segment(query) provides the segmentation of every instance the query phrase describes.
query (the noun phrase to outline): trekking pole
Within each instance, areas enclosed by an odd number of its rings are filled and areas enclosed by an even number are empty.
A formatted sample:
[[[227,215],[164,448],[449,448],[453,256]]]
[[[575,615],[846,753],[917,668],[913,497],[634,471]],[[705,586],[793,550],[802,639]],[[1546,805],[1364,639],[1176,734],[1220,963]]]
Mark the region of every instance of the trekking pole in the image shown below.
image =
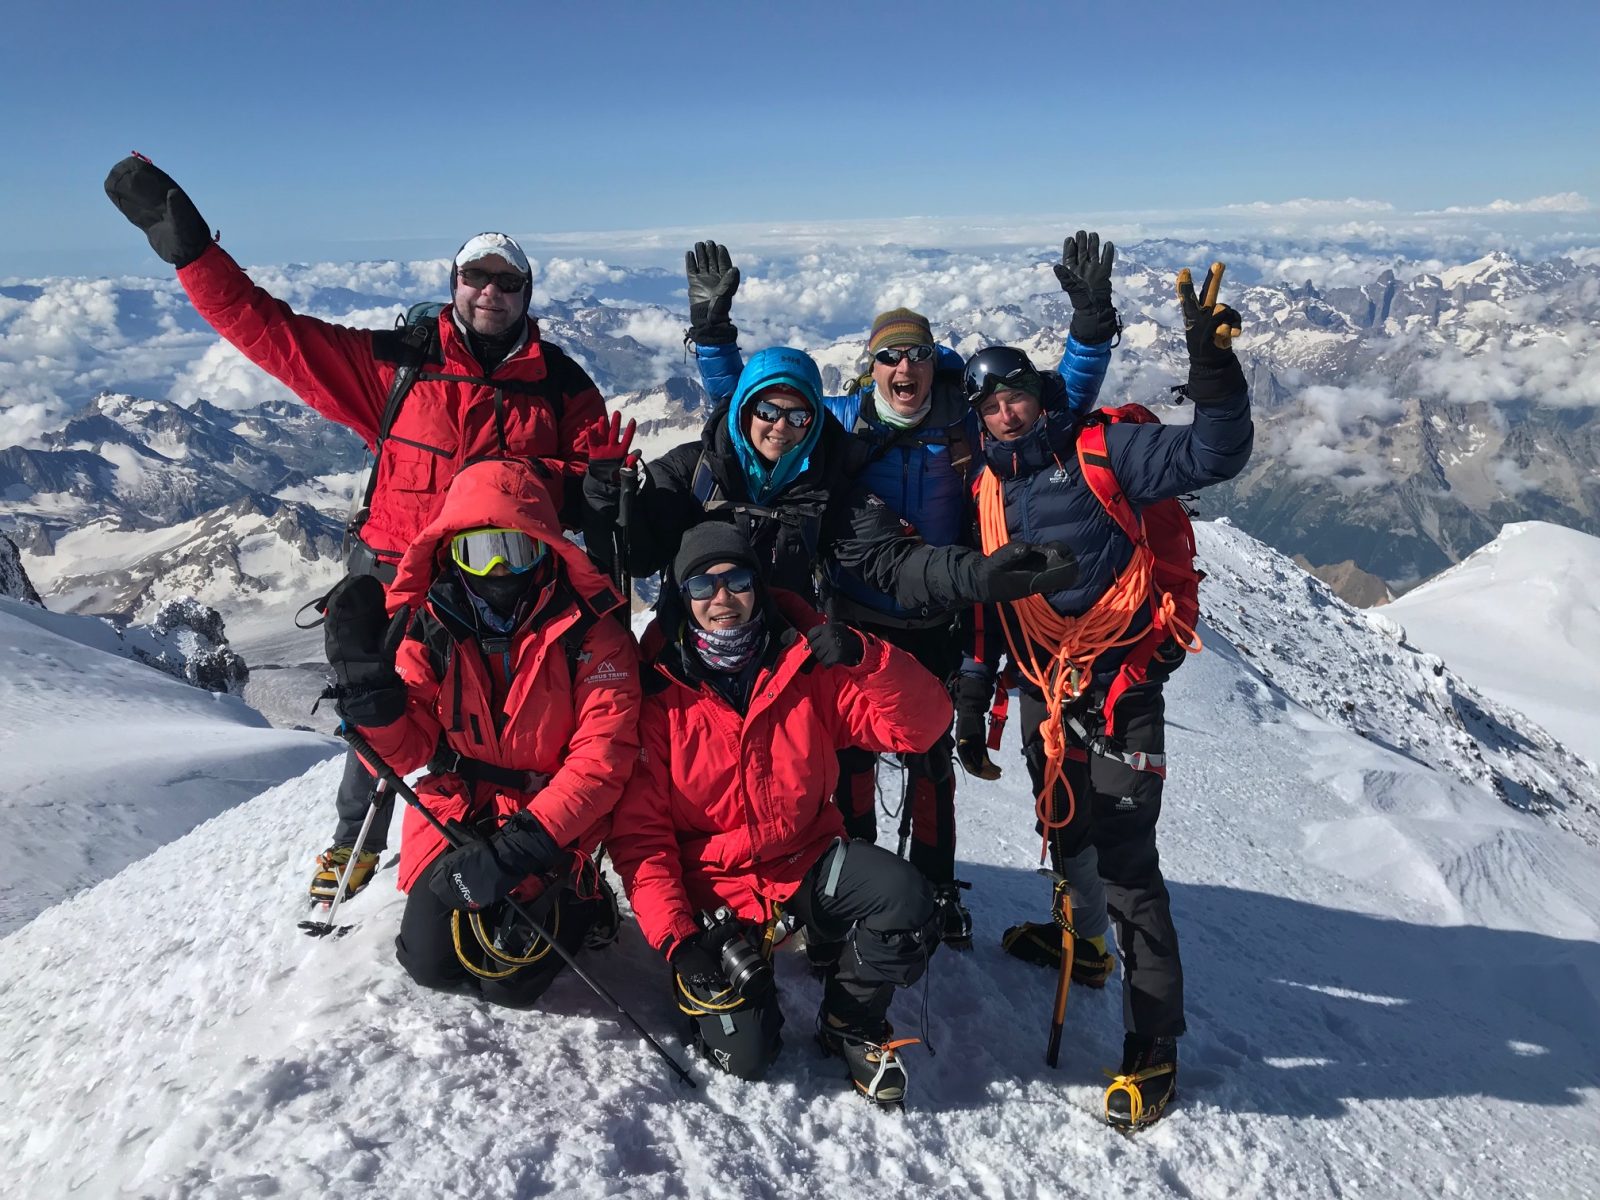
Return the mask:
[[[1049,871],[1040,871],[1055,880],[1051,914],[1061,928],[1062,947],[1061,962],[1052,1016],[1052,1022],[1045,1063],[1052,1068],[1057,1067],[1074,955],[1074,932],[1069,887],[1066,878]]]
[[[331,903],[326,920],[321,923],[310,919],[301,922],[298,927],[312,937],[323,937],[335,931],[335,919],[337,912],[345,897],[347,885],[356,865],[375,815],[381,805],[384,791],[388,785],[385,780],[379,780],[374,788],[372,798],[344,869],[337,879],[334,899]],[[351,925],[337,929],[339,937],[350,930]]]
[[[613,538],[613,579],[627,604],[631,620],[632,601],[629,556],[629,531],[633,501],[640,485],[640,472],[636,455],[628,455],[619,469],[619,493],[617,515]]]
[[[578,965],[573,956],[551,936],[529,910],[509,895],[505,901],[510,909],[573,970],[575,974],[632,1026],[646,1041],[653,1051],[671,1068],[678,1078],[692,1088],[698,1088],[695,1080],[653,1037],[635,1017],[606,989]],[[409,805],[416,810],[454,847],[461,847],[474,835],[458,822],[445,823],[439,820],[397,773],[374,749],[357,728],[342,722],[336,733]]]

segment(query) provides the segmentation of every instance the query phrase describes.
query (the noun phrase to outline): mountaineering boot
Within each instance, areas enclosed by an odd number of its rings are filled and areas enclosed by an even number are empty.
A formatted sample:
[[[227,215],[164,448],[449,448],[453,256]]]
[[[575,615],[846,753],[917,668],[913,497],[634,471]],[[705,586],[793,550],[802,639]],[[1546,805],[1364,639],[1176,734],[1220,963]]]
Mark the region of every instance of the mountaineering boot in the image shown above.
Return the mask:
[[[1061,963],[1061,927],[1053,922],[1025,922],[1004,931],[1001,946],[1008,954],[1033,964],[1059,970]],[[1071,978],[1073,982],[1091,988],[1102,988],[1116,967],[1117,961],[1103,935],[1095,938],[1075,938]]]
[[[970,913],[960,900],[960,891],[972,887],[967,881],[953,880],[934,885],[935,913],[940,940],[944,945],[957,949],[968,950],[972,945],[972,922]]]
[[[892,1028],[885,1021],[876,1037],[847,1029],[823,1012],[818,1014],[817,1040],[825,1053],[843,1058],[855,1087],[867,1098],[882,1107],[897,1108],[903,1105],[908,1079],[903,1060],[897,1050],[920,1039],[894,1040]]]
[[[339,879],[350,859],[353,847],[336,845],[323,852],[317,859],[317,870],[308,890],[312,903],[330,905],[335,897]],[[346,886],[345,899],[350,899],[366,887],[377,867],[380,856],[378,852],[364,851],[358,855]]]
[[[1113,1081],[1106,1090],[1104,1101],[1105,1121],[1112,1126],[1126,1131],[1148,1127],[1160,1119],[1176,1091],[1177,1063],[1176,1039],[1172,1038],[1151,1038],[1129,1033],[1125,1037],[1123,1061],[1120,1073],[1107,1072]]]

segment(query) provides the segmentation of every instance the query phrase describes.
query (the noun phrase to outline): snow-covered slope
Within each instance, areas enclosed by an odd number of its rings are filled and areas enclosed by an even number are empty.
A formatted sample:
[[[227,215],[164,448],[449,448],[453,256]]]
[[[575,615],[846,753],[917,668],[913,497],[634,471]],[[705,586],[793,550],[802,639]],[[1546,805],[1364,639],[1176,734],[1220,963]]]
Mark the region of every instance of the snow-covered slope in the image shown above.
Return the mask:
[[[1060,1070],[1042,1064],[1053,977],[1003,956],[995,944],[1004,926],[1043,910],[1030,798],[1011,722],[996,784],[963,780],[959,803],[962,873],[972,880],[977,949],[935,957],[926,998],[935,1057],[914,1048],[911,1104],[902,1116],[882,1115],[843,1089],[836,1062],[812,1054],[808,1030],[820,993],[797,954],[779,953],[789,1045],[771,1080],[750,1086],[694,1068],[702,1089],[686,1090],[570,975],[553,987],[540,1011],[519,1014],[413,988],[391,957],[401,906],[390,867],[343,914],[357,925],[346,938],[310,941],[295,931],[306,861],[324,835],[334,762],[231,810],[0,942],[0,1049],[10,1110],[0,1148],[18,1195],[338,1196],[1049,1197],[1591,1196],[1600,1186],[1594,1131],[1600,1118],[1600,852],[1587,842],[1600,785],[1581,766],[1547,784],[1561,803],[1519,812],[1494,786],[1554,752],[1510,713],[1501,727],[1528,741],[1496,758],[1485,723],[1463,722],[1484,771],[1438,769],[1467,744],[1443,707],[1410,700],[1433,669],[1326,593],[1309,592],[1288,561],[1228,528],[1203,529],[1209,610],[1253,614],[1249,657],[1206,623],[1208,648],[1173,679],[1163,859],[1184,944],[1191,1032],[1182,1045],[1181,1101],[1160,1126],[1128,1141],[1097,1122],[1103,1075],[1121,1047],[1118,988],[1072,990]],[[630,923],[619,944],[587,963],[675,1051],[679,1024],[660,964]],[[1336,690],[1317,672],[1359,663],[1352,712],[1319,716]],[[915,1033],[921,995],[896,1000],[897,1029]],[[1380,740],[1347,727],[1395,723],[1401,708],[1416,714]],[[884,803],[898,799],[894,768],[883,770]]]
[[[1459,564],[1403,596],[1387,609],[1387,614],[1403,624],[1412,642],[1438,655],[1482,691],[1525,712],[1592,762],[1600,762],[1600,609],[1595,590],[1600,583],[1600,537],[1541,521],[1505,525],[1496,539]]]
[[[0,933],[9,932],[55,902],[107,878],[210,817],[329,756],[333,743],[317,735],[275,729],[237,698],[204,691],[122,656],[129,653],[109,624],[0,598],[0,834]],[[215,860],[225,870],[251,848],[196,846],[189,852]],[[124,952],[139,944],[140,935],[130,929]]]

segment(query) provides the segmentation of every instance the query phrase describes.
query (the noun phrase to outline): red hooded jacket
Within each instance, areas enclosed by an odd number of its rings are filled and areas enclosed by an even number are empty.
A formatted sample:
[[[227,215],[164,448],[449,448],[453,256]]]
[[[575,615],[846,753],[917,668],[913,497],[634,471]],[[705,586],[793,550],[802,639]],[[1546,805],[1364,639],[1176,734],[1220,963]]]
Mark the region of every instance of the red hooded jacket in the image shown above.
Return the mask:
[[[640,768],[614,816],[614,828],[607,845],[645,937],[655,948],[698,931],[695,913],[725,905],[747,920],[765,920],[772,904],[787,900],[832,840],[844,836],[843,822],[832,797],[838,777],[837,751],[847,746],[916,753],[928,750],[950,726],[952,708],[942,683],[907,653],[865,634],[865,654],[856,666],[823,668],[814,663],[805,637],[795,636],[755,678],[745,715],[707,685],[687,681],[671,668],[672,646],[649,667],[668,682],[643,701]],[[821,617],[789,592],[772,592],[782,617],[802,631],[819,623]]]
[[[489,456],[550,459],[574,486],[580,484],[588,456],[582,431],[604,413],[604,401],[584,371],[566,355],[548,354],[535,322],[528,320],[528,340],[487,378],[536,384],[550,376],[550,389],[560,396],[561,418],[541,398],[458,381],[418,379],[410,390],[381,453],[375,492],[360,536],[382,561],[393,563],[439,512],[447,486],[464,463]],[[324,416],[355,431],[371,449],[375,445],[388,392],[397,367],[399,340],[393,331],[355,330],[301,315],[256,286],[227,253],[214,245],[176,274],[198,312],[228,342]],[[485,377],[446,307],[438,321],[442,362],[424,369],[458,376]]]
[[[549,775],[549,783],[533,794],[481,781],[473,790],[455,773],[430,773],[416,785],[417,793],[440,820],[474,818],[530,809],[557,843],[591,853],[607,832],[610,815],[634,769],[638,754],[639,681],[637,648],[630,634],[608,615],[593,621],[583,638],[575,672],[560,638],[584,613],[606,614],[623,602],[578,546],[563,537],[548,491],[527,465],[498,459],[463,467],[445,497],[443,510],[407,551],[388,594],[391,610],[406,604],[417,615],[398,651],[397,665],[409,693],[407,712],[395,725],[362,729],[374,748],[402,775],[430,761],[443,736],[449,749],[498,767]],[[448,560],[448,541],[456,532],[487,526],[521,530],[549,545],[548,579],[530,617],[513,634],[508,660],[490,662],[474,636],[463,631],[462,614],[443,612],[436,583]],[[408,808],[404,820],[398,886],[407,891],[445,843],[423,816]],[[434,668],[440,646],[447,647],[442,677]],[[510,670],[497,686],[490,672]]]

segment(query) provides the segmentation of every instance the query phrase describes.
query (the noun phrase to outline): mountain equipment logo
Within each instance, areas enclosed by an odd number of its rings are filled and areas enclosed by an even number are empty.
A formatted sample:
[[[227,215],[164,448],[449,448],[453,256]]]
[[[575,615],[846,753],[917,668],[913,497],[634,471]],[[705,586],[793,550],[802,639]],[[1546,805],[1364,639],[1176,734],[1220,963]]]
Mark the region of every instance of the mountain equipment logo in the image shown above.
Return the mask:
[[[1059,465],[1049,478],[1049,482],[1058,484],[1066,482],[1068,477],[1064,466]]]

